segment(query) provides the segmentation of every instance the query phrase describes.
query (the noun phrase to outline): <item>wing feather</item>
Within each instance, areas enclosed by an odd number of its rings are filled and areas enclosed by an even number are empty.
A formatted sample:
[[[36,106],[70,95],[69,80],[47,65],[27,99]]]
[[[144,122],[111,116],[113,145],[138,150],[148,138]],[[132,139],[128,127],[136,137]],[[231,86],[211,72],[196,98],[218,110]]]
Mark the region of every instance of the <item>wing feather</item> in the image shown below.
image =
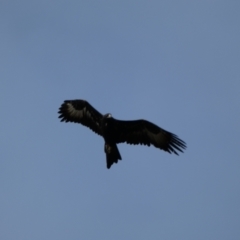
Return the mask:
[[[96,133],[100,135],[102,135],[101,128],[101,120],[103,116],[85,100],[65,100],[63,104],[60,106],[59,111],[59,117],[61,120],[61,122],[69,122],[80,123],[85,126],[89,128]]]
[[[182,140],[176,135],[161,128],[154,124],[150,122],[145,120],[125,121],[115,119],[115,132],[116,142],[119,143],[125,142],[129,144],[143,144],[148,146],[152,145],[165,151],[178,155],[178,151],[182,152],[186,147],[186,143]]]

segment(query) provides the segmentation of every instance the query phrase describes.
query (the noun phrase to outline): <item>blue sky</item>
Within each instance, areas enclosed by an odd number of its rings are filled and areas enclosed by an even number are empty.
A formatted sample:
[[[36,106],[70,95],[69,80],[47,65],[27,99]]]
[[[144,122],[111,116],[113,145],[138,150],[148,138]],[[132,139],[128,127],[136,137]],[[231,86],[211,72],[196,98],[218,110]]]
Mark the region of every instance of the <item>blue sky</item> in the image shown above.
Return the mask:
[[[240,150],[239,146],[240,98],[240,1],[124,1],[24,1],[1,1],[0,6],[0,61],[1,69],[0,108],[1,112],[0,139],[0,240],[81,239],[183,239],[188,240],[239,239],[240,233],[239,223],[240,219]],[[103,146],[104,142],[100,137],[81,125],[59,122],[57,112],[60,105],[65,99],[86,99],[102,113],[110,112],[115,118],[129,120],[143,118],[153,122],[163,128],[176,134],[186,142],[188,147],[185,153],[179,156],[171,155],[153,147],[133,146],[120,143],[119,147],[123,160],[107,171]]]

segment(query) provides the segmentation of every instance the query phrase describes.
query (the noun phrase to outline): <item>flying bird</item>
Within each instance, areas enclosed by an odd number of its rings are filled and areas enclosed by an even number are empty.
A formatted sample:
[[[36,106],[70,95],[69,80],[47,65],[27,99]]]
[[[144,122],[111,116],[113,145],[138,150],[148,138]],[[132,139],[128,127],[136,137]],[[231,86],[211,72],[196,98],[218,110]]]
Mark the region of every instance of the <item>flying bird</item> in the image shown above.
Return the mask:
[[[97,134],[103,137],[105,142],[104,149],[106,156],[106,162],[109,170],[113,163],[116,163],[122,159],[117,146],[118,143],[137,144],[145,145],[149,146],[152,145],[164,151],[178,155],[178,151],[181,152],[186,148],[186,143],[176,135],[163,129],[145,119],[128,121],[118,120],[112,117],[112,115],[108,113],[103,115],[99,112],[85,100],[65,100],[59,109],[59,117],[61,121],[79,123],[89,128]]]

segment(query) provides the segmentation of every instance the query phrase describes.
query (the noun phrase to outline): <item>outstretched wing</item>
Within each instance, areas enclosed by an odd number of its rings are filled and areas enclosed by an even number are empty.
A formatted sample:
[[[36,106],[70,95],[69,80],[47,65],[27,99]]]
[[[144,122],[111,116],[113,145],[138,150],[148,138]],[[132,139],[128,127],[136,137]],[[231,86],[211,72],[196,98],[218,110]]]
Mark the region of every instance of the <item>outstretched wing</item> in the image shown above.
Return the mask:
[[[152,144],[154,146],[170,153],[174,153],[178,156],[178,151],[182,152],[186,147],[186,143],[182,140],[178,138],[178,136],[167,131],[146,120],[125,121],[117,120],[115,118],[114,126],[116,141],[118,143],[125,142],[129,144],[143,144],[149,146]]]
[[[61,119],[61,123],[62,121],[69,122],[80,123],[94,131],[96,133],[100,135],[102,135],[101,128],[101,120],[103,116],[85,100],[65,100],[64,102],[59,109],[59,118]]]

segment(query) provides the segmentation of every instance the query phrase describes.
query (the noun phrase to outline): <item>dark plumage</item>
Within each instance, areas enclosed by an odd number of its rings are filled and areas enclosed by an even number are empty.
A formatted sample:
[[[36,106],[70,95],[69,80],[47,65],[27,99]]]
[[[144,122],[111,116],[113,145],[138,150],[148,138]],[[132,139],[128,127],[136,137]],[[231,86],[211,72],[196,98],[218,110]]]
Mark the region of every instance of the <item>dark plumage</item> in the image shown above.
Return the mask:
[[[129,144],[143,144],[148,146],[153,145],[157,148],[161,149],[170,153],[178,155],[178,151],[182,152],[186,147],[186,143],[175,135],[167,131],[148,121],[144,120],[124,121],[115,119],[109,114],[102,115],[85,100],[66,100],[59,109],[59,117],[61,121],[70,122],[80,123],[90,129],[104,138],[105,142],[104,150],[106,154],[107,168],[109,169],[113,163],[117,163],[117,161],[122,159],[116,144],[125,142]]]

